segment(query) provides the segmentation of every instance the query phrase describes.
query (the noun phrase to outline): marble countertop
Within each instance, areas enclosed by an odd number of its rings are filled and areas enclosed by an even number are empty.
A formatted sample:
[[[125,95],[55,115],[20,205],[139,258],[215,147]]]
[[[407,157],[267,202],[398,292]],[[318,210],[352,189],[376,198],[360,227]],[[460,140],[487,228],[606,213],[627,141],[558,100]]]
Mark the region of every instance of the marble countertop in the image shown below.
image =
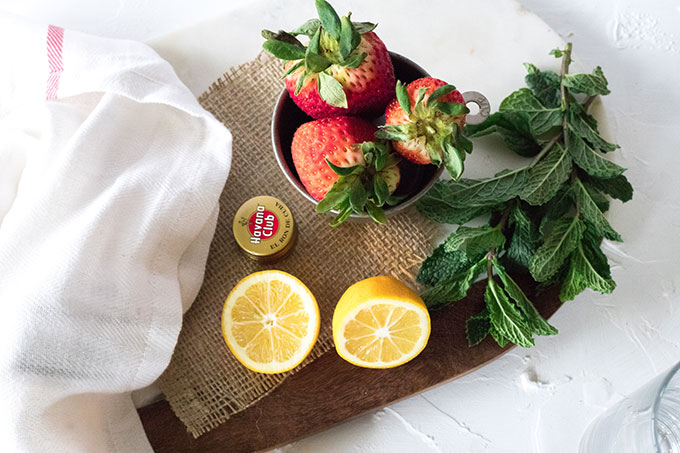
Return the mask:
[[[287,451],[361,452],[366,451],[443,451],[535,452],[576,451],[581,434],[593,418],[680,359],[680,259],[680,201],[677,194],[680,183],[680,89],[676,88],[680,69],[680,1],[656,0],[643,4],[630,0],[607,0],[596,2],[581,0],[521,0],[522,5],[542,19],[564,39],[573,42],[578,60],[585,69],[600,64],[607,74],[612,92],[603,102],[608,113],[610,134],[623,147],[617,162],[629,168],[627,175],[637,190],[632,201],[624,205],[614,202],[609,217],[626,243],[605,243],[604,249],[610,259],[618,289],[609,297],[588,291],[565,305],[550,321],[561,331],[557,337],[539,338],[535,348],[528,350],[517,348],[491,364],[463,378],[283,448]],[[164,43],[172,42],[160,36],[238,10],[248,4],[247,0],[195,0],[189,3],[178,0],[117,0],[9,1],[1,1],[0,8],[41,21],[100,35]],[[441,14],[456,14],[457,2]]]

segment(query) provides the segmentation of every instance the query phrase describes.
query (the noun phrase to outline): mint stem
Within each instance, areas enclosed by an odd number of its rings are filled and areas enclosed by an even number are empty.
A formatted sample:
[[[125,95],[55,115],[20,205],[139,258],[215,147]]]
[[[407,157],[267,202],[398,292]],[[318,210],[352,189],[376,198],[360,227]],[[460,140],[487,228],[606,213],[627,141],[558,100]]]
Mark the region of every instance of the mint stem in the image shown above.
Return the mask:
[[[550,150],[554,145],[563,135],[563,131],[559,133],[548,142],[536,156],[527,168],[530,169],[534,167]]]
[[[567,150],[569,146],[569,140],[567,131],[568,123],[568,117],[567,113],[568,109],[568,94],[565,85],[563,84],[564,78],[568,73],[569,67],[571,60],[572,43],[567,43],[563,52],[563,56],[562,61],[560,77],[560,84],[562,103],[562,108],[564,112],[563,125],[564,145]]]
[[[592,95],[587,98],[582,105],[583,110],[586,112],[590,109],[589,108],[593,102],[597,97],[597,95]]]
[[[566,87],[563,84],[564,77],[568,72],[569,67],[571,60],[572,43],[567,43],[563,52],[560,75],[560,86],[562,105],[562,110],[565,112],[563,116],[563,130],[550,140],[537,155],[528,167],[530,169],[534,167],[550,150],[559,139],[564,137],[564,145],[565,149],[568,148],[568,136],[567,132],[568,122],[568,115],[566,114],[568,107],[568,99]],[[592,96],[587,99],[583,105],[584,110],[587,110],[593,100]]]

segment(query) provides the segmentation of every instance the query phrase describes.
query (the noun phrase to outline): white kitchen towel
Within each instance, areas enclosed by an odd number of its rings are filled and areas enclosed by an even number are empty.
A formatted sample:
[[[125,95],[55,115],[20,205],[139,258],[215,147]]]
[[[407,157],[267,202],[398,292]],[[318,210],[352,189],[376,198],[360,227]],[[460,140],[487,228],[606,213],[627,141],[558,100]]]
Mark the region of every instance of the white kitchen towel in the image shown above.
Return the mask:
[[[198,292],[217,216],[217,203],[231,164],[231,134],[200,106],[169,65],[147,46],[136,42],[98,38],[52,26],[29,25],[14,16],[0,15],[0,286],[0,451],[137,452],[151,450],[130,397],[130,391],[150,385],[168,365],[179,332],[183,313]]]

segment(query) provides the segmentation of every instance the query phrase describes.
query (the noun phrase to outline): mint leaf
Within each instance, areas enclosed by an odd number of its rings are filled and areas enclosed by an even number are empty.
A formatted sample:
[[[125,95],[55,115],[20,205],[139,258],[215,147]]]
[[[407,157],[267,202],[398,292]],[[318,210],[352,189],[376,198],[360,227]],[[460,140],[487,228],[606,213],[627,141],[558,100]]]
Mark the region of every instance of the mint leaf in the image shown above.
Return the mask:
[[[605,195],[592,185],[582,180],[582,182],[588,193],[600,211],[604,213],[608,211],[610,206],[609,199]]]
[[[580,211],[586,221],[593,225],[598,233],[608,239],[621,242],[622,240],[620,236],[611,226],[600,209],[584,186],[577,177],[572,184],[574,196]]]
[[[444,244],[440,244],[433,252],[432,255],[425,259],[421,265],[416,281],[424,285],[431,286],[435,285],[445,278],[454,275],[462,270],[471,266],[466,253],[461,251],[446,252]]]
[[[558,108],[561,104],[560,79],[559,75],[552,71],[541,71],[532,64],[525,63],[528,73],[525,77],[525,83],[535,97],[545,106],[549,108]]]
[[[463,224],[494,209],[489,206],[478,206],[474,207],[457,205],[452,203],[454,194],[458,191],[460,186],[467,187],[468,182],[462,182],[471,180],[451,181],[438,181],[433,186],[416,204],[416,206],[421,215],[430,220],[441,223],[454,224]]]
[[[521,88],[511,94],[502,101],[498,111],[518,112],[526,116],[534,137],[548,132],[551,128],[562,124],[562,113],[560,108],[548,108],[542,105],[540,101],[536,98],[528,88]]]
[[[532,168],[529,170],[527,180],[520,194],[520,198],[532,205],[541,205],[553,198],[561,186],[568,178],[572,168],[572,161],[570,157],[560,145],[556,143],[551,151]]]
[[[320,72],[318,75],[319,95],[328,104],[336,107],[347,108],[348,105],[346,95],[342,86],[339,81],[324,72]]]
[[[505,242],[505,237],[499,228],[488,226],[478,227],[469,227],[461,226],[445,240],[445,251],[450,252],[461,250],[466,252],[468,258],[472,258],[488,251],[493,248],[499,248],[503,246]]]
[[[537,229],[533,222],[524,211],[519,203],[511,209],[508,221],[509,225],[515,227],[506,251],[506,256],[524,267],[528,268],[537,246],[540,239]]]
[[[502,172],[491,178],[479,180],[463,179],[456,181],[442,181],[446,186],[446,193],[448,202],[455,206],[464,207],[477,207],[495,205],[502,203],[518,195],[524,184],[526,177],[526,170],[524,167],[513,171]]]
[[[489,330],[489,333],[496,342],[497,343],[499,347],[504,348],[509,342],[509,340],[501,335],[495,328],[492,324]]]
[[[556,48],[554,49],[552,49],[549,53],[549,55],[552,55],[556,57],[554,58],[562,58],[562,57],[564,53],[562,49]]]
[[[601,242],[601,236],[592,225],[587,225],[582,241],[583,250],[589,262],[591,262],[596,272],[607,279],[611,279],[611,270],[607,258],[600,248]]]
[[[515,302],[525,317],[525,321],[532,332],[542,336],[554,335],[558,333],[558,330],[547,322],[540,314],[532,303],[517,284],[507,273],[501,264],[494,260],[493,265],[496,272],[503,284],[506,292]]]
[[[306,49],[297,45],[273,39],[269,39],[263,43],[263,49],[269,52],[277,58],[284,60],[296,60],[305,58]]]
[[[567,132],[569,144],[568,151],[571,156],[577,165],[587,173],[594,177],[607,179],[615,177],[623,173],[626,169],[608,160],[598,153],[591,147],[585,143],[583,139],[570,130]]]
[[[532,275],[536,281],[541,282],[546,281],[558,271],[565,260],[577,246],[583,235],[586,226],[581,222],[577,216],[572,217],[566,216],[555,221],[551,231],[546,237],[542,245],[539,247],[531,261],[529,269]]]
[[[333,7],[325,0],[315,0],[316,9],[323,28],[328,32],[330,36],[336,40],[340,40],[341,24],[340,19]]]
[[[607,179],[590,178],[589,181],[594,187],[609,195],[614,198],[621,200],[622,202],[626,202],[632,199],[633,192],[633,188],[627,179],[624,175],[620,175],[613,178]]]
[[[597,130],[597,125],[593,126],[580,115],[570,111],[568,126],[571,131],[576,135],[587,141],[594,148],[606,153],[614,151],[620,146],[608,142],[602,138]]]
[[[567,87],[572,93],[582,93],[589,96],[598,95],[606,95],[610,93],[610,91],[607,86],[607,80],[604,75],[600,66],[598,66],[593,70],[592,74],[566,74],[563,79],[563,85]]]
[[[485,308],[481,313],[470,317],[466,322],[465,329],[469,347],[476,346],[488,336],[491,326],[488,312]]]
[[[597,271],[595,261],[597,256],[593,249],[584,247],[584,243],[580,243],[574,252],[571,257],[569,271],[565,279],[560,292],[560,299],[563,301],[572,300],[579,294],[587,288],[606,294],[613,292],[616,286],[615,282],[611,278],[601,274]]]
[[[524,157],[530,157],[535,155],[541,150],[540,146],[532,136],[528,121],[526,117],[516,112],[497,112],[488,116],[483,123],[476,125],[465,125],[465,134],[467,137],[474,138],[480,137],[494,133],[498,133],[508,148],[512,151]]]
[[[453,275],[442,280],[432,287],[424,291],[421,296],[427,307],[432,309],[441,307],[447,304],[464,298],[475,280],[486,268],[486,256],[483,259],[466,269],[460,271]]]
[[[489,279],[485,293],[485,301],[491,323],[496,333],[519,346],[529,348],[535,344],[529,329],[517,308],[509,299],[505,292],[493,279]]]
[[[539,226],[539,233],[544,234],[548,225],[553,221],[561,217],[571,210],[574,207],[573,198],[570,186],[565,184],[559,189],[557,194],[545,205],[545,211]]]

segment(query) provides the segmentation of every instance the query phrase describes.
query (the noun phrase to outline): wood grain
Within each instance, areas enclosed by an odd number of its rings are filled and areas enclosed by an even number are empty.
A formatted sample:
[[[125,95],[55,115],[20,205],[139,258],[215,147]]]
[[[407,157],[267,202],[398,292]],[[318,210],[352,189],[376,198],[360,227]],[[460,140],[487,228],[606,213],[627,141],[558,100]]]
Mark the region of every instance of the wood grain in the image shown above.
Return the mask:
[[[498,357],[511,348],[499,348],[490,337],[474,348],[468,348],[464,332],[465,321],[470,315],[478,313],[483,307],[484,282],[479,282],[471,288],[467,298],[432,313],[432,330],[428,345],[417,358],[398,368],[386,370],[372,370],[354,366],[341,359],[334,351],[330,351],[287,380],[269,395],[253,406],[229,419],[226,423],[196,439],[189,434],[182,423],[178,420],[165,400],[140,409],[139,414],[150,442],[156,452],[247,452],[271,449],[294,441],[460,377],[473,371]],[[536,295],[534,282],[527,276],[516,276],[517,281],[545,318],[551,316],[560,306],[556,288]]]

